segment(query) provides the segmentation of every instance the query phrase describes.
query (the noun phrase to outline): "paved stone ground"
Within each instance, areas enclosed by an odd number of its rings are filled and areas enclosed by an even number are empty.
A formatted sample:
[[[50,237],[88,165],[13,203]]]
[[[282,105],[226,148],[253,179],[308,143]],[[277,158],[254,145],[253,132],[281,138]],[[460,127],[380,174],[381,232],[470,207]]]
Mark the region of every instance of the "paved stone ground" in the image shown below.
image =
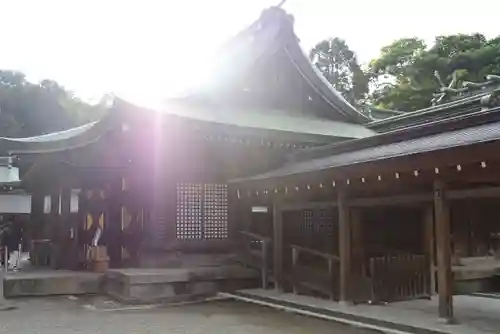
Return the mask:
[[[19,334],[35,333],[40,334],[60,334],[77,333],[81,334],[100,333],[138,333],[142,334],[157,333],[221,334],[225,333],[246,334],[286,334],[304,334],[308,333],[323,334],[366,334],[375,332],[273,310],[264,307],[233,301],[217,301],[200,304],[143,309],[126,309],[101,298],[81,299],[62,297],[56,298],[19,299],[9,302],[18,308],[8,311],[0,311],[0,333]],[[101,307],[104,305],[112,305],[113,307]]]

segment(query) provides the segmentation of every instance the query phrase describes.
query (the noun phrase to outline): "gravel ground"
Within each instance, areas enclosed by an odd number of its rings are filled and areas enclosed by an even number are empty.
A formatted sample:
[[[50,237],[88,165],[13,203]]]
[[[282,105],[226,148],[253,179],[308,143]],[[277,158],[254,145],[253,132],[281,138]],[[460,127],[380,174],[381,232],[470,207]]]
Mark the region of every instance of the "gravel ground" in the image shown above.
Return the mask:
[[[366,334],[375,332],[278,311],[267,308],[235,301],[215,301],[207,303],[144,309],[131,309],[101,298],[86,299],[62,297],[55,298],[19,299],[7,302],[17,309],[0,311],[0,333],[19,334],[36,333],[40,334],[95,333],[188,333],[193,334],[198,333],[209,334],[213,333],[260,334],[303,334],[307,333],[324,334]]]

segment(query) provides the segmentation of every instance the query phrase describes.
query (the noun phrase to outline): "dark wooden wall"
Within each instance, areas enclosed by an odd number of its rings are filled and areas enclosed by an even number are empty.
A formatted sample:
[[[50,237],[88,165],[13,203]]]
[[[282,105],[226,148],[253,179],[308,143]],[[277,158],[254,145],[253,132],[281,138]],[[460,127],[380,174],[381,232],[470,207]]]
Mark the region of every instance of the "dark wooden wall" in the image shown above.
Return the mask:
[[[455,201],[451,203],[451,218],[452,240],[452,246],[454,255],[458,257],[470,257],[491,255],[491,251],[497,247],[492,236],[500,231],[500,224],[498,224],[500,215],[500,200],[483,199],[481,200],[469,200]]]
[[[362,226],[361,230],[362,235],[361,237],[365,248],[366,256],[371,257],[376,256],[380,256],[392,253],[424,254],[423,241],[424,235],[423,212],[422,208],[404,207],[382,207],[380,208],[369,208],[361,209],[361,218]]]

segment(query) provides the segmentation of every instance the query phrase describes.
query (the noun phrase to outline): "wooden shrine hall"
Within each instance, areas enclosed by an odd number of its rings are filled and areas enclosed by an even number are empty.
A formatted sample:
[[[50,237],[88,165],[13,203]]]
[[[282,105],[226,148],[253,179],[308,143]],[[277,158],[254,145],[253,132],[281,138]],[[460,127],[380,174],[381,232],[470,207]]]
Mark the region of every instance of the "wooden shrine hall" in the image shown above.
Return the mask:
[[[112,268],[161,268],[238,263],[260,270],[262,287],[357,303],[380,303],[428,297],[438,292],[440,317],[453,319],[453,296],[459,276],[470,276],[468,263],[481,267],[470,280],[482,285],[467,288],[477,290],[493,289],[493,278],[500,273],[500,229],[495,221],[500,214],[500,160],[495,153],[500,147],[500,101],[496,78],[489,79],[481,89],[455,96],[441,95],[433,107],[410,113],[392,112],[390,117],[374,119],[380,112],[363,113],[352,106],[325,80],[303,52],[294,31],[294,18],[278,6],[264,10],[259,19],[224,45],[209,81],[178,97],[168,100],[162,111],[144,109],[117,99],[101,120],[63,131],[29,138],[0,138],[0,154],[14,158],[21,171],[22,187],[32,195],[31,231],[35,253],[45,248],[49,254],[43,264],[53,268],[84,269],[85,248],[94,241],[106,248]]]
[[[363,126],[371,119],[350,105],[319,73],[302,50],[293,28],[293,17],[277,6],[263,11],[259,19],[223,45],[208,81],[175,98],[171,98],[160,111],[140,108],[117,98],[102,119],[67,130],[28,138],[0,138],[0,154],[14,158],[21,171],[23,187],[32,194],[32,236],[41,248],[51,249],[49,258],[42,261],[54,268],[80,269],[85,266],[85,249],[99,233],[98,244],[106,247],[111,268],[180,266],[186,263],[199,263],[199,258],[206,258],[211,263],[226,263],[228,259],[215,255],[221,253],[233,254],[239,242],[238,226],[232,222],[235,197],[228,192],[227,180],[253,175],[279,167],[285,160],[288,153],[304,148],[371,136],[376,132]]]
[[[452,320],[454,283],[468,259],[499,258],[497,217],[500,213],[500,163],[495,153],[500,147],[500,108],[488,106],[479,111],[388,132],[362,139],[305,150],[291,155],[287,163],[278,169],[248,178],[233,180],[231,184],[239,199],[239,219],[254,239],[261,237],[260,242],[248,248],[251,255],[268,255],[262,265],[279,290],[318,294],[340,301],[378,303],[425,297],[430,297],[436,290],[439,294],[439,315]],[[487,276],[499,275],[498,262],[487,262]],[[260,213],[252,213],[252,207],[268,207],[266,218],[256,218]],[[498,91],[484,98],[498,100]]]

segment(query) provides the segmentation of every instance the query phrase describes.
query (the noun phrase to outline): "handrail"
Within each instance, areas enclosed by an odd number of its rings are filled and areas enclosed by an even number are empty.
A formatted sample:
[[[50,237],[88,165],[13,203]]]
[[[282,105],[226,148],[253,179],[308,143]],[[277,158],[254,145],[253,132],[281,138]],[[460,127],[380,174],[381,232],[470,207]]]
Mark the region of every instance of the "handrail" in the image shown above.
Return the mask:
[[[315,250],[301,246],[295,245],[294,245],[289,246],[293,249],[296,249],[302,252],[308,253],[314,255],[325,258],[325,259],[330,260],[334,260],[338,262],[340,262],[340,258],[339,257],[329,253],[326,253]]]
[[[261,247],[260,252],[261,252],[259,257],[261,262],[261,283],[263,289],[267,289],[268,285],[268,277],[269,273],[268,266],[268,260],[270,251],[270,247],[272,239],[268,237],[262,236],[251,232],[245,231],[239,231],[244,236],[249,237],[260,241],[259,246]],[[248,249],[250,247],[247,243]]]
[[[294,275],[293,280],[293,292],[298,294],[298,285],[302,283],[298,281],[295,273],[299,266],[299,253],[301,252],[306,253],[320,257],[326,261],[328,266],[328,272],[329,282],[328,293],[331,300],[334,300],[335,296],[334,279],[334,269],[333,262],[340,262],[339,257],[332,254],[325,253],[315,250],[296,245],[291,245],[292,253],[292,263]]]
[[[258,240],[263,241],[271,241],[271,238],[267,237],[261,235],[246,231],[240,231],[241,234]]]

